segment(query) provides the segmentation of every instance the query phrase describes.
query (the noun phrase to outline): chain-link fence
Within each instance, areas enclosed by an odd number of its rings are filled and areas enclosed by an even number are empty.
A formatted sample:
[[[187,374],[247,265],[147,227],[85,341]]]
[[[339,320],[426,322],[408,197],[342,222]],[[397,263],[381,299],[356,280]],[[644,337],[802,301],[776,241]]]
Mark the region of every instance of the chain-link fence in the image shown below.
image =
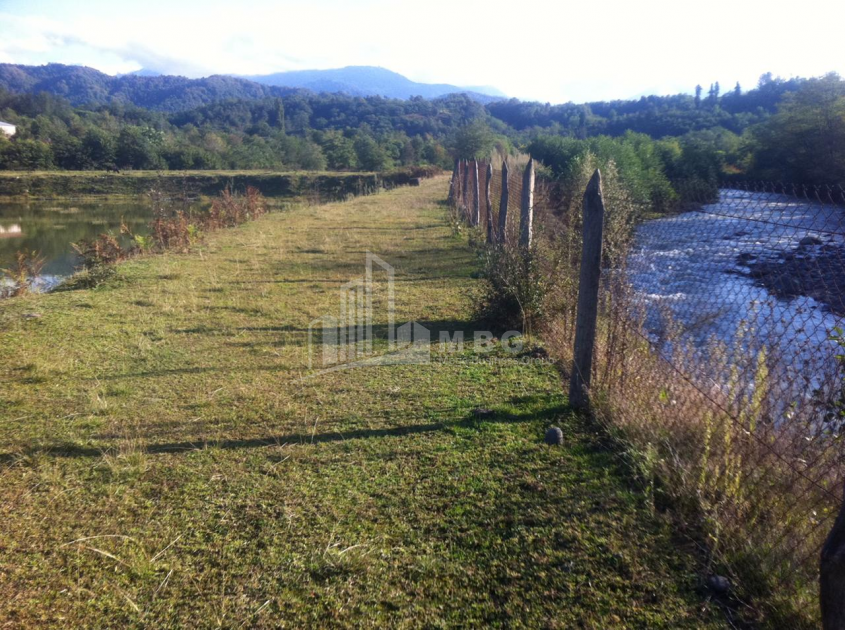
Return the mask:
[[[845,209],[842,191],[737,184],[677,206],[674,211],[656,216],[647,205],[632,202],[611,164],[605,173],[603,255],[590,391],[592,414],[614,436],[634,447],[627,451],[654,493],[656,507],[671,506],[700,547],[712,573],[730,578],[729,608],[777,627],[812,627],[818,623],[819,555],[843,501],[843,367],[845,315]],[[581,199],[590,171],[586,167],[582,176],[564,184],[538,183],[533,206],[537,224],[533,248],[542,260],[549,282],[543,337],[563,366],[572,366],[581,246]],[[518,228],[523,168],[516,167],[508,175],[511,203],[507,228],[512,236]],[[491,184],[491,218],[496,226],[502,173],[494,169]],[[480,174],[480,224],[486,230],[486,179]],[[469,198],[462,195],[455,205],[472,211],[475,198],[471,184]],[[475,167],[469,162],[470,183]]]

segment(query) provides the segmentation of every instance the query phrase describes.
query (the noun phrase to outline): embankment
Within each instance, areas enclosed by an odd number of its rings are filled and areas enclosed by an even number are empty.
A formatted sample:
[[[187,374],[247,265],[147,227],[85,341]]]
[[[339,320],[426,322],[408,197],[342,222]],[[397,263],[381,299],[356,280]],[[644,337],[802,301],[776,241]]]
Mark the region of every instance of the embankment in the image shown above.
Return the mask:
[[[136,195],[143,194],[154,188],[197,195],[215,195],[228,186],[239,189],[254,185],[267,197],[297,198],[319,201],[341,200],[349,197],[369,194],[411,183],[412,179],[430,177],[440,171],[434,167],[411,167],[404,169],[381,173],[239,171],[129,171],[121,173],[110,173],[102,171],[78,171],[0,172],[0,197],[49,197],[107,195]]]

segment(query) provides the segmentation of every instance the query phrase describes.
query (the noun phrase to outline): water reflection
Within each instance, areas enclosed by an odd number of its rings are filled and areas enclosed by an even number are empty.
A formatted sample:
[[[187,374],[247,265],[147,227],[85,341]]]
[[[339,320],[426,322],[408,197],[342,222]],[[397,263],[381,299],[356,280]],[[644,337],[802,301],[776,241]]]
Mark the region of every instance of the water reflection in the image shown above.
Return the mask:
[[[4,226],[0,223],[0,238],[13,238],[23,236],[22,227],[18,224],[12,224],[8,226]]]
[[[12,266],[17,251],[37,251],[47,260],[43,272],[48,285],[56,283],[73,272],[79,261],[71,244],[86,238],[93,238],[102,233],[119,234],[122,220],[136,234],[147,234],[152,211],[149,201],[144,198],[123,201],[97,201],[57,200],[18,202],[0,201],[0,268]]]

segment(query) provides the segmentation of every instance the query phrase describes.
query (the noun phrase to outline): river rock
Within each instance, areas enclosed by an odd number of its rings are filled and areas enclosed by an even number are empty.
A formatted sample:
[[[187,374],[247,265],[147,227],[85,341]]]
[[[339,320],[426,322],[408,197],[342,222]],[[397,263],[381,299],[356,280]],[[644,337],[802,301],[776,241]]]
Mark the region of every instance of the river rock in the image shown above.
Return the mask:
[[[799,246],[795,250],[783,252],[777,260],[759,259],[747,262],[748,276],[779,298],[790,299],[800,296],[808,297],[823,304],[825,308],[838,315],[845,316],[845,245],[829,244],[823,247]],[[817,238],[808,236],[801,243],[820,242]]]
[[[822,240],[817,237],[808,235],[802,238],[799,242],[799,247],[807,247],[811,246],[820,245],[823,243]]]

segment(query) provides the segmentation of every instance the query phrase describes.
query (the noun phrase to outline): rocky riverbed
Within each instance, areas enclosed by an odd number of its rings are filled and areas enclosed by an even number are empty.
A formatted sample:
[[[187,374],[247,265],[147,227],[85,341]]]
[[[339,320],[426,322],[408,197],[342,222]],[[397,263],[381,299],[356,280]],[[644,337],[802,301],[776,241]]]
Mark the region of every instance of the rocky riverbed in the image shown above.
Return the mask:
[[[737,265],[747,267],[749,276],[779,298],[789,300],[803,296],[811,298],[838,316],[845,316],[845,246],[838,244],[826,244],[816,237],[805,237],[799,246],[791,250],[779,253],[774,259],[758,259],[754,254],[744,253],[737,256]]]

